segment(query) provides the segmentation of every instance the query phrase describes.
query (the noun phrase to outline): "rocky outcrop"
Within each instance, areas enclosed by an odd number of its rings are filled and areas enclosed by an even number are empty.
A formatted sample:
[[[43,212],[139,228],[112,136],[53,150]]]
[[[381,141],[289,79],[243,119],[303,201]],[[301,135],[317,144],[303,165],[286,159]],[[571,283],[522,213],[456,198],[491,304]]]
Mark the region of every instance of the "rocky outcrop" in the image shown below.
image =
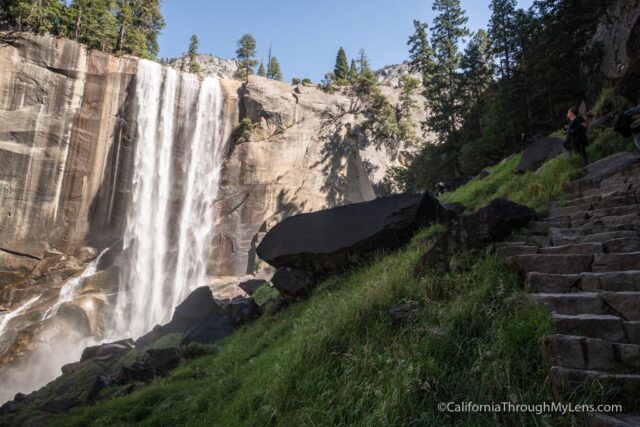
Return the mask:
[[[393,250],[405,244],[419,228],[433,224],[447,222],[454,213],[445,209],[430,193],[423,194],[403,194],[311,213],[293,216],[284,220],[267,233],[257,250],[260,258],[274,267],[299,269],[320,277],[341,271],[381,250]]]
[[[536,218],[536,212],[529,208],[504,199],[494,199],[484,207],[470,214],[461,216],[447,228],[447,230],[439,234],[429,249],[421,258],[415,268],[415,276],[420,277],[430,270],[443,271],[449,271],[449,261],[451,256],[457,253],[483,247],[487,244],[501,240],[516,230],[527,225]]]
[[[522,173],[536,170],[549,159],[556,156],[565,151],[562,140],[555,137],[549,136],[538,139],[533,142],[524,150],[521,160],[517,166],[516,170]]]
[[[621,93],[634,102],[640,98],[640,52],[640,0],[615,0],[607,7],[607,13],[603,16],[592,41],[593,45],[601,51],[602,55],[600,66],[601,78],[608,82],[619,83]],[[602,86],[599,81],[595,81],[591,83],[594,88]]]

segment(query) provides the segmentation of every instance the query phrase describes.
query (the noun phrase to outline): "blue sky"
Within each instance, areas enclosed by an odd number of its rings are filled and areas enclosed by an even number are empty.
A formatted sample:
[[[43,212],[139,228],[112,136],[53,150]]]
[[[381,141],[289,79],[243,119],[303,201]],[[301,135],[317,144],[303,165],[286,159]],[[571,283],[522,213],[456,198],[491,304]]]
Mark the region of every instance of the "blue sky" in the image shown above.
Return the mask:
[[[408,53],[406,42],[413,29],[413,19],[419,19],[430,23],[434,15],[431,0],[325,0],[318,2],[307,0],[247,0],[225,1],[199,0],[163,0],[162,11],[167,24],[160,37],[160,57],[178,57],[186,51],[191,34],[199,35],[200,51],[228,59],[235,56],[236,42],[244,32],[249,32],[256,38],[258,46],[258,59],[267,57],[270,42],[274,56],[278,57],[286,82],[293,77],[308,77],[315,81],[320,81],[326,72],[332,70],[338,48],[342,45],[351,59],[361,47],[365,49],[374,68],[399,63],[407,59]],[[468,26],[472,31],[486,26],[490,17],[489,0],[461,0],[469,18]],[[533,0],[518,0],[519,6],[528,8]]]

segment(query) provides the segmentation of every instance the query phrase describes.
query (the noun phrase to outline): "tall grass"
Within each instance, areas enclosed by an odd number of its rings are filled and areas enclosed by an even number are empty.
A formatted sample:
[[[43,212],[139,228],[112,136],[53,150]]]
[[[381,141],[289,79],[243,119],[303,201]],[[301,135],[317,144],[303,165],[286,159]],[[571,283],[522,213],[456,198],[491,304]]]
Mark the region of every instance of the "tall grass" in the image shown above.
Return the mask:
[[[134,393],[52,419],[52,425],[212,425],[229,426],[356,425],[367,426],[390,425],[400,426],[445,425],[478,426],[511,425],[561,425],[567,420],[526,414],[449,414],[437,410],[437,403],[444,401],[539,403],[549,399],[545,384],[546,369],[539,353],[539,340],[550,329],[546,314],[522,297],[518,277],[498,259],[484,251],[457,257],[452,274],[429,274],[420,280],[412,276],[413,267],[425,249],[426,237],[438,229],[422,232],[405,250],[381,256],[375,262],[354,272],[332,278],[321,285],[310,299],[299,303],[276,315],[263,318],[218,345],[214,353],[182,365],[167,378],[159,379]],[[423,308],[416,317],[399,326],[392,326],[388,314],[389,307],[409,301],[419,302]]]

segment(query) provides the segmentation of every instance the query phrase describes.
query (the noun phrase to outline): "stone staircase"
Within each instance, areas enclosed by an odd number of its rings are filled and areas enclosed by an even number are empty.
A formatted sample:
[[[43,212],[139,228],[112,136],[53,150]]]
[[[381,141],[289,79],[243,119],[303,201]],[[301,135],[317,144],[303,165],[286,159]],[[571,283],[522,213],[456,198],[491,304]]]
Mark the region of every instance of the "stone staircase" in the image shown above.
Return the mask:
[[[617,398],[621,396],[632,402],[625,411],[640,411],[640,161],[617,170],[596,180],[582,180],[573,184],[575,192],[564,200],[551,204],[547,218],[531,224],[527,235],[515,236],[496,246],[497,253],[503,256],[522,273],[530,296],[550,312],[555,331],[542,341],[543,352],[550,365],[549,379],[554,393],[565,395],[587,388],[611,391],[603,403],[618,403]],[[622,414],[590,414],[588,418],[588,426],[640,426],[640,415]]]

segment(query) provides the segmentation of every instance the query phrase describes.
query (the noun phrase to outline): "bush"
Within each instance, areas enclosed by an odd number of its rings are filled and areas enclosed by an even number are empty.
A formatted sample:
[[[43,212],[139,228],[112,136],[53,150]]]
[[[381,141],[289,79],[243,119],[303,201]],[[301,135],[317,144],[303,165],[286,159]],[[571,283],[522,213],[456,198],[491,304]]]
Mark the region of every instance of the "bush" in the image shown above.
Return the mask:
[[[589,135],[590,143],[587,149],[587,151],[590,161],[595,161],[616,153],[624,151],[631,151],[635,149],[632,138],[627,138],[609,128],[604,129],[596,129]]]
[[[602,116],[611,113],[618,113],[631,106],[629,101],[618,93],[614,87],[610,87],[606,88],[603,88],[598,97],[591,111],[595,116]]]
[[[237,142],[244,142],[250,139],[253,128],[253,123],[249,117],[246,117],[241,120],[232,133],[232,138]]]

